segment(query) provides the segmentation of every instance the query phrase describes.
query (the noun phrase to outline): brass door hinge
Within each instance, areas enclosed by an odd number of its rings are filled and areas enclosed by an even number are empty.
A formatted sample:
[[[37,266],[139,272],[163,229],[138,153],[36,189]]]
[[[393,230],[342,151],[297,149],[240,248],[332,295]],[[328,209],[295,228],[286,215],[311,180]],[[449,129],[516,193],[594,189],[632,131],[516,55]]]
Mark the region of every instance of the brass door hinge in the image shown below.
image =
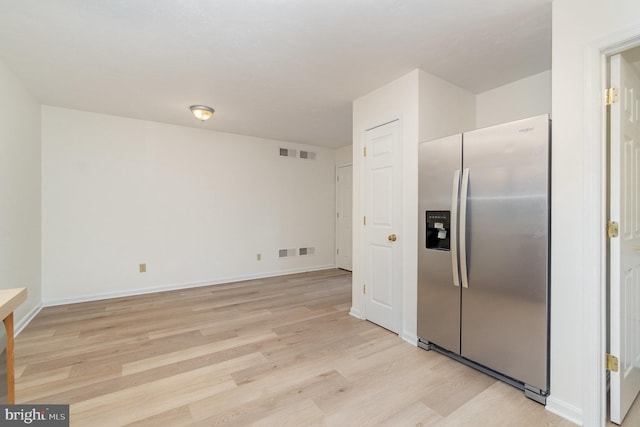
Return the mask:
[[[366,216],[364,216],[363,219],[363,225],[366,225]]]
[[[618,89],[614,87],[610,88],[605,89],[605,105],[609,106],[613,104],[614,103],[618,102]]]
[[[609,238],[613,238],[618,237],[619,233],[619,226],[617,222],[613,221],[609,221],[607,224],[607,235]]]
[[[339,250],[338,248],[336,252],[337,254],[338,256],[339,254]]]
[[[365,158],[367,154],[367,150],[366,147],[367,146],[363,147],[363,155]]]
[[[618,359],[617,357],[607,353],[605,362],[607,371],[616,372],[618,372]]]
[[[366,296],[366,284],[364,284],[363,287],[363,292]]]

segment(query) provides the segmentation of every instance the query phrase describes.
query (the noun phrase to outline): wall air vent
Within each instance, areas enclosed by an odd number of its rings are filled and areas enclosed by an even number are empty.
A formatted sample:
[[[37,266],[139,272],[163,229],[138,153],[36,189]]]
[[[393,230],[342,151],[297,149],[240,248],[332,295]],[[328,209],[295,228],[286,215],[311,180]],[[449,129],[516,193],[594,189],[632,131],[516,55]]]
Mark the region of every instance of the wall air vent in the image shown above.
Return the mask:
[[[296,249],[294,248],[292,249],[280,249],[279,252],[279,258],[286,257],[296,256]]]
[[[279,148],[279,150],[280,156],[289,157],[297,157],[297,151],[292,149],[283,148]]]
[[[308,247],[306,248],[299,248],[299,255],[313,255],[315,252],[315,248],[313,247]]]
[[[316,153],[314,152],[300,150],[300,157],[301,159],[305,159],[314,160],[316,157]]]

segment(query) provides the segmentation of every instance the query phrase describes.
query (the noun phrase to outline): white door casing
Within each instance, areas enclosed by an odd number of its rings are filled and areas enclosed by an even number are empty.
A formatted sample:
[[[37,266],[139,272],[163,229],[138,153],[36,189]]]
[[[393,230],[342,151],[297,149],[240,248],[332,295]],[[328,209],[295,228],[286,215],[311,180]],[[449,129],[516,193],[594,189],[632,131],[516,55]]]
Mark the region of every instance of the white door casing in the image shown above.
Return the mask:
[[[400,307],[401,285],[398,279],[401,267],[400,258],[399,232],[401,227],[400,180],[399,154],[400,150],[400,130],[399,119],[380,126],[367,130],[364,137],[364,179],[362,232],[363,238],[362,264],[363,268],[364,318],[396,333],[399,333],[401,305]]]
[[[338,167],[336,176],[337,200],[337,267],[347,270],[352,271],[352,207],[353,169],[351,165]]]
[[[611,57],[611,86],[618,89],[618,101],[612,104],[610,112],[611,116],[610,127],[611,136],[610,157],[610,202],[609,219],[619,224],[619,235],[610,240],[610,353],[619,359],[618,372],[611,372],[610,407],[611,421],[620,424],[640,390],[640,138],[639,101],[640,79],[629,64],[625,60],[622,53]]]

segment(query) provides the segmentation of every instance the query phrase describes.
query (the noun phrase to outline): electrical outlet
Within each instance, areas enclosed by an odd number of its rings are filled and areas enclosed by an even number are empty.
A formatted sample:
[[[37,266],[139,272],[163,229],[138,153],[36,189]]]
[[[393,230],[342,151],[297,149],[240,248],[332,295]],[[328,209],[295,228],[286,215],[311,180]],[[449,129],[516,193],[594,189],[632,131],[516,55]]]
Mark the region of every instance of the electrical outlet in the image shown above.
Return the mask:
[[[141,263],[143,264],[139,264],[139,272],[142,273],[146,272],[146,263]]]
[[[256,257],[257,261],[260,261],[261,259],[261,255],[259,252]]]

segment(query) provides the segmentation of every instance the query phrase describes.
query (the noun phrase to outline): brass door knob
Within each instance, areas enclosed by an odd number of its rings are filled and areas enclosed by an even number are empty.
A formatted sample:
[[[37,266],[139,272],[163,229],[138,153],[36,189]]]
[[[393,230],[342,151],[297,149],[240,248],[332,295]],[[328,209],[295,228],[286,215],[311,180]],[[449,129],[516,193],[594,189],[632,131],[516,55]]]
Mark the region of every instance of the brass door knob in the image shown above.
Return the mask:
[[[392,234],[388,236],[388,240],[393,242],[397,240],[397,236],[394,234]]]

